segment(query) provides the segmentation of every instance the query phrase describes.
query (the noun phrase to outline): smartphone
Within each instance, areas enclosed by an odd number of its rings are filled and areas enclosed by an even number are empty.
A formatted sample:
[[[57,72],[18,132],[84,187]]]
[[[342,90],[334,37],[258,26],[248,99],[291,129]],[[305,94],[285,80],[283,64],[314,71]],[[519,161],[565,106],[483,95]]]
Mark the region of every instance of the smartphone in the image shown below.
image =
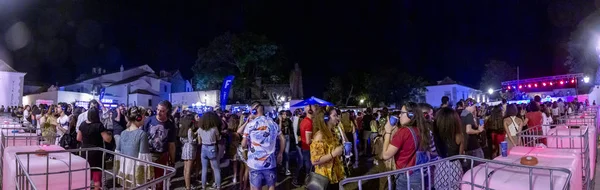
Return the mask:
[[[479,126],[483,126],[484,124],[484,119],[479,119]]]

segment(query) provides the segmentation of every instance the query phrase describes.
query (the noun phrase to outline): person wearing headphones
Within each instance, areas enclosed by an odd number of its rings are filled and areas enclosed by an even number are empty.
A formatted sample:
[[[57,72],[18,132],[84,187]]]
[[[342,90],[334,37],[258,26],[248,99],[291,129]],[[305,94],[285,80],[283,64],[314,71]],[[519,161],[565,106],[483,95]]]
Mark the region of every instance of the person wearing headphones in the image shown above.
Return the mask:
[[[79,128],[83,122],[87,120],[87,116],[88,112],[87,109],[85,112],[81,113],[78,117],[76,126],[76,130],[79,131]],[[95,107],[100,109],[101,105],[98,101],[94,100],[91,100],[88,104],[88,111],[91,107]]]
[[[144,126],[145,113],[144,109],[134,106],[128,109],[124,114],[128,122],[125,130],[121,132],[121,137],[115,151],[122,154],[143,160],[150,162],[152,162],[152,156],[149,149],[148,134],[140,128]],[[128,176],[129,180],[134,175],[136,184],[143,184],[153,179],[154,175],[154,171],[152,166],[146,165],[140,162],[135,162],[135,166],[133,160],[126,158],[117,156],[115,160],[114,171],[118,171],[118,175],[124,178]],[[120,183],[125,189],[133,188],[134,187],[130,180],[126,182],[121,180]]]
[[[68,106],[66,103],[59,103],[57,107],[55,112],[57,116],[57,121],[58,125],[56,126],[57,132],[57,141],[56,139],[57,146],[62,137],[69,132],[69,118],[66,113]]]
[[[108,134],[106,129],[100,120],[100,116],[98,108],[92,107],[89,111],[88,117],[86,121],[81,125],[80,130],[77,134],[77,140],[82,142],[81,148],[103,147],[104,142],[112,142],[112,136]],[[103,153],[100,151],[86,151],[82,153],[82,157],[87,158],[90,165],[90,167],[97,167],[101,168],[103,165]],[[102,186],[102,170],[92,169],[91,178],[94,184],[94,190],[100,190]]]
[[[249,151],[245,150],[243,152],[248,152],[246,160],[246,164],[250,169],[250,181],[251,189],[254,190],[262,189],[263,186],[267,186],[270,190],[274,190],[277,180],[277,175],[276,166],[281,163],[283,156],[283,151],[279,151],[276,156],[276,141],[279,140],[279,150],[284,150],[285,140],[280,128],[273,120],[264,116],[264,106],[257,102],[252,104],[252,111],[251,111],[255,118],[247,124],[243,132],[242,147],[245,148],[249,147]]]

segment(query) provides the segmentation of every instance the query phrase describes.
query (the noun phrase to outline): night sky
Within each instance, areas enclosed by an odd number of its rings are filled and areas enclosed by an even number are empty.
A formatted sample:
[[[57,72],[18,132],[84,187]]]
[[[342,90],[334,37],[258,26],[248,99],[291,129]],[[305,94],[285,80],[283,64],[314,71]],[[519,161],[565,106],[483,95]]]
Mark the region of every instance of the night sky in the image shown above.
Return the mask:
[[[0,57],[16,69],[28,73],[26,79],[50,83],[69,83],[82,72],[90,72],[93,66],[100,66],[114,72],[123,64],[126,68],[148,63],[155,70],[180,68],[186,78],[193,76],[189,68],[195,63],[198,49],[207,45],[210,40],[225,32],[251,32],[265,35],[282,47],[291,63],[299,62],[303,70],[305,94],[321,96],[329,77],[379,67],[396,67],[403,71],[422,76],[431,82],[442,79],[446,76],[477,88],[483,66],[492,59],[505,61],[521,68],[521,78],[568,73],[563,63],[567,55],[564,46],[578,22],[596,9],[594,1],[572,0],[504,0],[470,1],[461,0],[411,1],[356,1],[276,0],[148,1],[42,0],[0,0]],[[26,46],[11,51],[7,40],[8,29],[19,21],[24,23],[32,35]]]

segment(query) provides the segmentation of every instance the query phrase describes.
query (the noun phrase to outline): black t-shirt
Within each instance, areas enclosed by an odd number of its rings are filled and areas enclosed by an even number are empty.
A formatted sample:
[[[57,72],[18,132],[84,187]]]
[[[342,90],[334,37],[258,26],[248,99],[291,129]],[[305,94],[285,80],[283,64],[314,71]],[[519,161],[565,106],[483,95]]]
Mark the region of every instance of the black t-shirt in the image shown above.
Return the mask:
[[[371,114],[367,114],[363,116],[362,123],[362,130],[365,131],[371,131],[370,124],[373,119],[373,118]]]
[[[461,113],[461,119],[463,126],[464,127],[465,127],[470,124],[473,127],[471,128],[477,130],[478,126],[475,121],[473,114],[465,110]],[[477,134],[472,134],[468,135],[468,141],[466,151],[469,151],[474,150],[480,148],[479,141],[479,135]]]
[[[176,130],[173,121],[169,119],[163,122],[159,121],[155,116],[146,118],[144,126],[141,128],[148,134],[149,140],[149,146],[150,152],[155,153],[162,153],[167,152],[169,147],[169,143],[175,142],[176,138]]]
[[[102,123],[91,123],[83,122],[79,129],[82,136],[82,141],[81,148],[88,148],[99,147],[104,148],[104,141],[101,134],[102,132],[106,131],[106,130]],[[98,151],[89,151],[89,154],[87,155],[84,152],[83,157],[85,158],[87,157],[89,162],[90,166],[95,167],[102,167],[102,152]]]

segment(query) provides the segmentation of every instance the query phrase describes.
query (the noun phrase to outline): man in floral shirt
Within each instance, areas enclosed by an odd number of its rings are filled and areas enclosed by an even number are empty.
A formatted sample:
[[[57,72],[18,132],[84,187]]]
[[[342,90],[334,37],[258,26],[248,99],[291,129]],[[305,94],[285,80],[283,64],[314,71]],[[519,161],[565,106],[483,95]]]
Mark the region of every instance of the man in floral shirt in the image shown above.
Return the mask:
[[[270,190],[274,190],[277,179],[276,165],[281,163],[283,155],[283,151],[279,151],[276,157],[275,153],[277,142],[275,141],[280,140],[279,149],[284,150],[285,140],[283,135],[278,125],[271,119],[264,116],[264,108],[258,101],[252,104],[251,114],[254,119],[247,124],[243,134],[242,147],[248,147],[248,141],[250,144],[246,163],[250,169],[250,183],[253,189],[262,189],[262,186],[268,186]]]

